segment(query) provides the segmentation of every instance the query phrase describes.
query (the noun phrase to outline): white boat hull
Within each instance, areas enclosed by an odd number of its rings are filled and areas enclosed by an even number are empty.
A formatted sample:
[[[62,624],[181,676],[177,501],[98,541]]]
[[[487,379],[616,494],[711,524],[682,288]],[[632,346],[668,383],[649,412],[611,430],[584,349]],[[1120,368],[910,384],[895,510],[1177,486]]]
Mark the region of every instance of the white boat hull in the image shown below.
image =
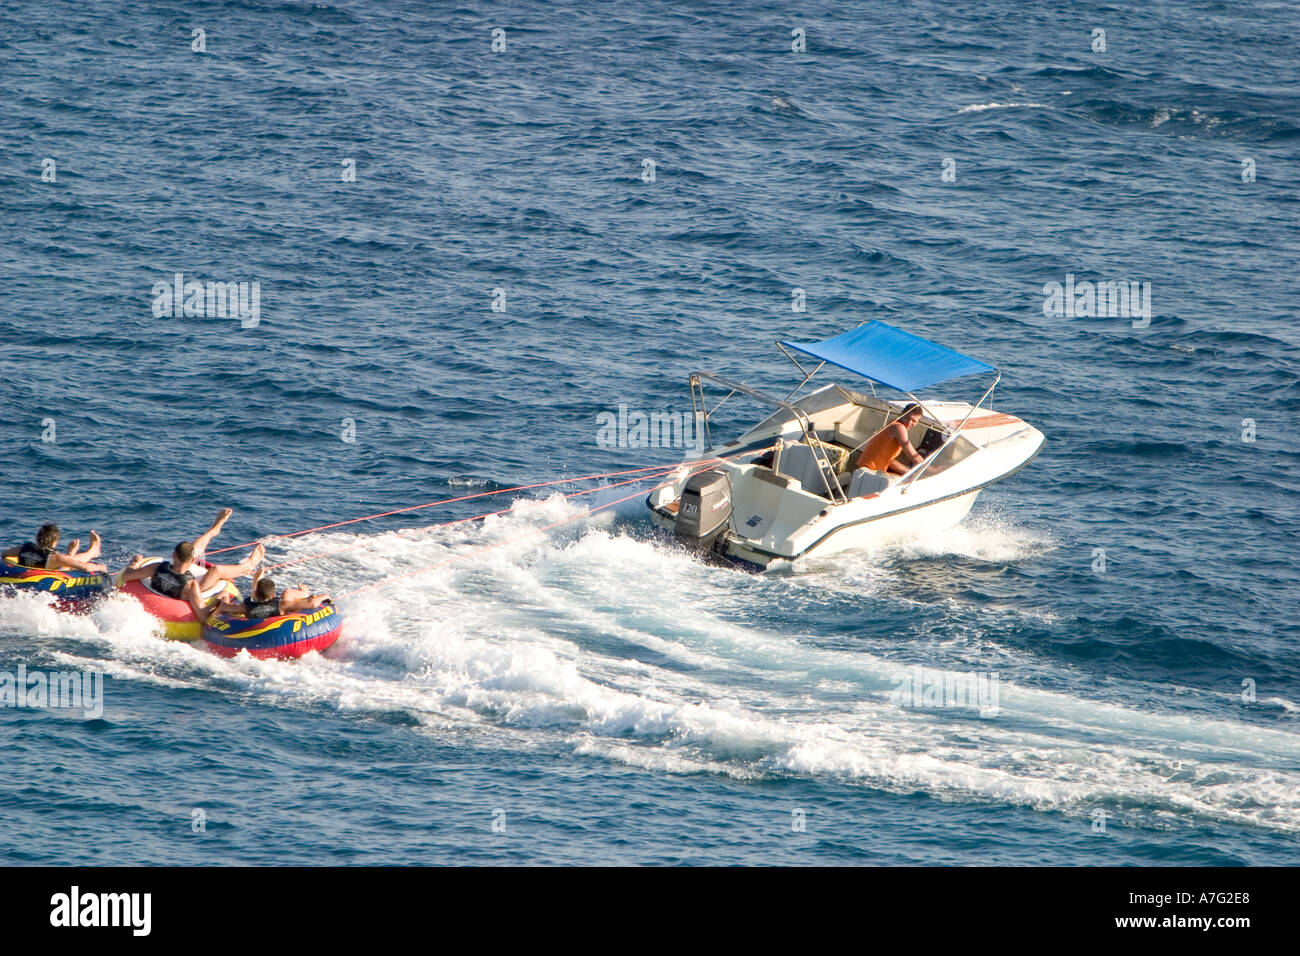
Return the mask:
[[[940,531],[960,523],[969,513],[979,492],[973,491],[964,495],[896,514],[878,518],[858,524],[840,526],[813,547],[794,558],[818,558],[848,551],[867,549]],[[773,563],[771,558],[733,541],[727,553],[736,558],[765,566]]]
[[[846,551],[863,550],[940,531],[959,524],[969,513],[979,493],[975,490],[946,500],[852,524],[842,524],[832,529],[812,547],[797,553],[780,554],[756,547],[748,540],[732,537],[717,549],[728,558],[764,569],[784,562],[828,556]],[[650,507],[652,522],[668,531],[675,530],[675,515],[660,509]]]

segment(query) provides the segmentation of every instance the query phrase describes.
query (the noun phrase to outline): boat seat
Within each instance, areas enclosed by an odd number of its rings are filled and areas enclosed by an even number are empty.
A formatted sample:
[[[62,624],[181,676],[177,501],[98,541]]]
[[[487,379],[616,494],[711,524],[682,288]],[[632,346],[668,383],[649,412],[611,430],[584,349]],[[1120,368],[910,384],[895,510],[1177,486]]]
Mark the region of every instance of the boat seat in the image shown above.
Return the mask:
[[[867,496],[879,493],[887,489],[890,484],[889,478],[883,473],[866,468],[858,468],[852,474],[847,493],[850,498]]]
[[[859,448],[871,435],[862,436],[856,428],[844,427],[843,423],[836,423],[833,434],[833,441],[850,449]]]
[[[811,447],[802,443],[793,443],[785,446],[781,449],[776,473],[798,480],[804,491],[823,496],[828,496],[829,492],[825,476]]]

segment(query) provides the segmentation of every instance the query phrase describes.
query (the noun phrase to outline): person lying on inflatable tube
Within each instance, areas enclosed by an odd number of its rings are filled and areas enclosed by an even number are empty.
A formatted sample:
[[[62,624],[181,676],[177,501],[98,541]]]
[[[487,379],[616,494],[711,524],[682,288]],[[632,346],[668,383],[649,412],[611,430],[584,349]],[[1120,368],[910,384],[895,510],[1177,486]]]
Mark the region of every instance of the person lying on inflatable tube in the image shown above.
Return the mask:
[[[121,575],[121,584],[148,578],[150,588],[166,597],[187,601],[199,621],[205,621],[209,610],[204,607],[203,594],[222,581],[233,581],[252,572],[263,559],[265,552],[264,546],[259,543],[244,561],[238,564],[222,565],[205,563],[204,558],[207,547],[233,513],[232,509],[224,508],[210,528],[192,542],[179,542],[169,560],[146,563],[142,555],[137,554]]]
[[[108,571],[106,565],[94,561],[100,554],[102,542],[97,532],[92,529],[89,534],[90,544],[86,551],[79,551],[80,539],[74,539],[66,552],[61,553],[55,550],[60,537],[60,530],[56,524],[48,523],[41,526],[34,540],[4,551],[2,556],[23,567],[41,570],[76,570],[101,573]]]
[[[208,614],[251,619],[261,619],[313,610],[332,602],[327,594],[312,594],[299,583],[298,588],[286,588],[278,592],[274,581],[263,576],[263,571],[259,568],[253,576],[253,584],[248,600],[233,600],[223,597],[220,602],[208,610]]]

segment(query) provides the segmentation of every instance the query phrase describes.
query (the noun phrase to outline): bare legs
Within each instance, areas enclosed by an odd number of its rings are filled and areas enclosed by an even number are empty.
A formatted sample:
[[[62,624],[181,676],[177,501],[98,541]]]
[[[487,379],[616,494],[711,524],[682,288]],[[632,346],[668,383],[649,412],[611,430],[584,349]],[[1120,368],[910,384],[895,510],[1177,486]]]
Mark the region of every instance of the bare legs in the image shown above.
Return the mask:
[[[89,532],[90,546],[84,551],[80,551],[80,539],[73,539],[65,553],[52,552],[47,566],[56,569],[74,569],[92,572],[103,572],[107,570],[106,566],[93,560],[100,555],[102,541],[97,532],[93,530]]]
[[[232,509],[228,507],[222,509],[209,529],[194,540],[195,559],[200,560],[204,557],[207,547],[219,532],[233,513]]]
[[[314,594],[302,587],[300,583],[298,588],[286,588],[281,592],[280,604],[282,613],[294,613],[318,608],[329,600],[328,594]]]
[[[204,607],[203,594],[223,581],[233,581],[241,577],[251,574],[265,557],[265,547],[259,543],[243,562],[238,564],[220,565],[208,565],[204,570],[202,577],[187,583],[182,596],[188,602],[201,622],[206,620],[210,610]]]
[[[244,576],[251,574],[264,558],[265,554],[264,546],[260,542],[240,564],[229,564],[225,565],[211,564],[203,569],[204,573],[198,580],[198,586],[201,591],[206,591],[221,581],[232,581]]]
[[[96,530],[89,531],[90,545],[85,551],[79,551],[80,545],[80,539],[74,539],[70,544],[66,552],[66,556],[88,561],[100,556],[102,541]]]

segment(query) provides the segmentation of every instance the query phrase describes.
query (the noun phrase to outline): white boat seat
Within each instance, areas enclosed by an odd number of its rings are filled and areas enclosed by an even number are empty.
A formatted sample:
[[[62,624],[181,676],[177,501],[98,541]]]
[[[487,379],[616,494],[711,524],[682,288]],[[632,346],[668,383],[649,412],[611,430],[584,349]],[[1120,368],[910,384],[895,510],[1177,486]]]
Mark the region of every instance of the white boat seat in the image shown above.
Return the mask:
[[[829,491],[824,473],[812,448],[802,443],[795,443],[784,446],[781,450],[777,467],[777,472],[799,481],[802,488],[810,493],[827,496]]]
[[[890,483],[888,477],[883,473],[866,468],[859,468],[853,472],[849,483],[848,494],[849,498],[866,496],[882,492],[888,488]]]

